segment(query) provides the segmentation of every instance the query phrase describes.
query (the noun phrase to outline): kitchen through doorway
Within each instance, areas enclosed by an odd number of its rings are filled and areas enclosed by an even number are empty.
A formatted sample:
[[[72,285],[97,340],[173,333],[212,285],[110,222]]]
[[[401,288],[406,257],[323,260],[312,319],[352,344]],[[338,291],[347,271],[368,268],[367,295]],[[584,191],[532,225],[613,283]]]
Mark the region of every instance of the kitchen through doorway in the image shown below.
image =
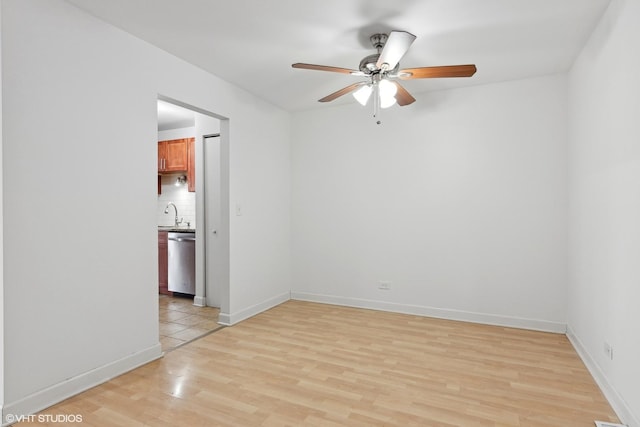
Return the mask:
[[[223,296],[228,294],[228,216],[223,215],[224,205],[228,206],[228,156],[221,143],[221,119],[213,114],[168,98],[159,96],[157,103],[158,117],[158,198],[156,218],[158,230],[158,269],[159,339],[163,352],[169,351],[222,327],[218,322],[221,305],[225,302]]]

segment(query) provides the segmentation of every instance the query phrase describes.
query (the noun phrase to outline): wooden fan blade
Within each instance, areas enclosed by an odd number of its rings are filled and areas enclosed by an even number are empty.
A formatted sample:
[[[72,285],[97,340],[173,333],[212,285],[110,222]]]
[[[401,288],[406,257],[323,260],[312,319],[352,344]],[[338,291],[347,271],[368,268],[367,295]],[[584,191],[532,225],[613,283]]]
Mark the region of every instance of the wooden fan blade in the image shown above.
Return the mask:
[[[293,68],[314,70],[323,71],[334,72],[346,74],[359,75],[364,75],[361,71],[343,68],[330,66],[317,65],[313,64],[299,63],[291,64]]]
[[[403,31],[391,31],[376,64],[378,69],[382,68],[384,64],[388,64],[385,70],[392,70],[397,64],[407,51],[416,38],[416,36],[410,33]]]
[[[398,78],[405,80],[427,78],[438,78],[461,77],[471,77],[477,71],[476,66],[472,64],[466,65],[440,66],[403,69],[398,72]]]
[[[415,102],[415,98],[401,85],[398,82],[392,81],[397,87],[397,91],[395,97],[398,105],[403,106],[408,105]]]
[[[325,97],[320,99],[319,102],[327,102],[332,101],[339,97],[354,91],[360,87],[367,84],[367,82],[359,82],[348,86],[333,93]]]

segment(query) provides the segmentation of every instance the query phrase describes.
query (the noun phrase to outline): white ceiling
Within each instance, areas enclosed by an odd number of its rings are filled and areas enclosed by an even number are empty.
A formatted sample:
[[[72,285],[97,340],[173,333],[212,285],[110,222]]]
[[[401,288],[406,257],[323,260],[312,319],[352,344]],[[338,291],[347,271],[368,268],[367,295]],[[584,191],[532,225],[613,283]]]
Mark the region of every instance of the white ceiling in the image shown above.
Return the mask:
[[[195,127],[195,115],[194,111],[186,109],[170,103],[158,99],[157,103],[158,125],[158,131],[190,127]]]
[[[249,91],[289,111],[323,107],[316,100],[360,79],[343,74],[291,69],[291,63],[303,62],[357,69],[361,58],[375,52],[368,39],[371,34],[395,29],[409,31],[418,37],[401,62],[401,68],[474,63],[479,70],[474,77],[467,79],[428,79],[407,81],[402,84],[420,101],[420,94],[430,90],[503,81],[561,72],[568,69],[611,0],[326,0],[318,1],[296,0],[107,0],[66,0],[94,15],[185,60]],[[356,102],[352,97],[346,95],[333,103]]]

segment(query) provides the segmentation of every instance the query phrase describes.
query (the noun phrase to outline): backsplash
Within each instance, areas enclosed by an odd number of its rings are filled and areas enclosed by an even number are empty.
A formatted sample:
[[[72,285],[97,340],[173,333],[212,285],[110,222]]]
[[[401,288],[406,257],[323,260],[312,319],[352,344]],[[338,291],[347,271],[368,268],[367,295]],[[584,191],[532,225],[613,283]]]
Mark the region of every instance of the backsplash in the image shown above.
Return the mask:
[[[176,206],[178,211],[178,220],[184,218],[182,226],[186,227],[186,222],[189,221],[191,228],[195,228],[196,208],[195,204],[196,196],[196,192],[188,192],[187,183],[177,186],[175,185],[177,178],[182,175],[186,175],[182,173],[162,175],[161,190],[162,194],[158,195],[157,216],[157,226],[170,226],[174,225],[175,213],[173,207],[169,207],[169,213],[165,214],[164,212],[169,202],[173,202]]]

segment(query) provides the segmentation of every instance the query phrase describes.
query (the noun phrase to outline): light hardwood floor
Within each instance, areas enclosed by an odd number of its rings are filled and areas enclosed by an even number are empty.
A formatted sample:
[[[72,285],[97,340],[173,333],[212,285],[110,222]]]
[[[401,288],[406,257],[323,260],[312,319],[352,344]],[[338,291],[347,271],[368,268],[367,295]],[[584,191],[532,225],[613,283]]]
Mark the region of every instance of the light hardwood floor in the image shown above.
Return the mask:
[[[232,327],[222,329],[170,352],[165,357],[72,398],[47,410],[45,414],[80,414],[83,418],[82,426],[400,426],[485,426],[594,427],[594,419],[617,422],[616,416],[564,335],[489,326],[295,301],[290,301]]]

